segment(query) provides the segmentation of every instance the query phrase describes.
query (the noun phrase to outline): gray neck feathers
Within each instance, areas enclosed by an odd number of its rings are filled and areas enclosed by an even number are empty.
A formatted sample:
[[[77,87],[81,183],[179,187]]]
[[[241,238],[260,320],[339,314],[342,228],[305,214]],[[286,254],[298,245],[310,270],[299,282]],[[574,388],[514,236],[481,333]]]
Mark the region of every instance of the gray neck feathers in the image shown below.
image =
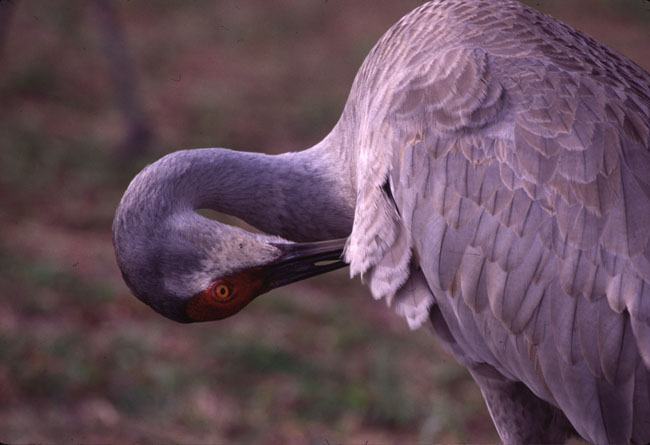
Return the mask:
[[[283,241],[275,237],[254,234],[207,219],[196,213],[194,209],[207,208],[239,217],[264,232],[297,241],[338,238],[348,235],[352,225],[353,203],[344,169],[330,168],[333,162],[332,156],[322,145],[304,152],[271,156],[262,154],[237,152],[224,149],[206,149],[181,151],[170,154],[144,169],[132,182],[123,197],[113,222],[113,235],[117,259],[125,279],[134,294],[165,315],[177,309],[179,298],[189,297],[207,286],[214,278],[273,260],[279,253],[269,242]]]
[[[227,151],[220,151],[218,165],[211,169],[211,175],[222,175],[221,179],[210,184],[204,190],[204,200],[200,205],[238,217],[264,232],[284,237],[293,241],[312,241],[345,237],[350,233],[354,206],[353,192],[347,188],[350,181],[346,176],[346,165],[339,168],[326,150],[317,147],[308,151],[271,156],[255,153],[242,153]]]

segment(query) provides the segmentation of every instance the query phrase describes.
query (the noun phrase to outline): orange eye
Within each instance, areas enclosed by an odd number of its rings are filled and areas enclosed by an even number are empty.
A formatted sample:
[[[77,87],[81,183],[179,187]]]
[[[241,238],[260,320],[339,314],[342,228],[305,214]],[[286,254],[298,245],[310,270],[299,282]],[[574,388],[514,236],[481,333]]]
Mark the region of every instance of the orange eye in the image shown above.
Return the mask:
[[[217,298],[222,300],[226,299],[230,297],[231,291],[229,287],[227,285],[223,284],[218,284],[214,289],[214,293]]]

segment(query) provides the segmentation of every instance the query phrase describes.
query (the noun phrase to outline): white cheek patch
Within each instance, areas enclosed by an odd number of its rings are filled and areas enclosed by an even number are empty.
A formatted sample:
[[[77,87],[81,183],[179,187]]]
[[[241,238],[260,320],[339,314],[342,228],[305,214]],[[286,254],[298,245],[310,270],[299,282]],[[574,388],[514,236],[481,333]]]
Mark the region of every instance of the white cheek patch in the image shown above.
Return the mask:
[[[201,269],[191,273],[180,274],[172,273],[166,275],[163,280],[165,288],[169,293],[180,297],[189,298],[206,289],[214,280],[217,277],[211,273],[209,269],[205,269]]]
[[[281,251],[270,243],[289,243],[281,238],[251,233],[241,228],[222,224],[208,219],[187,208],[185,212],[179,212],[168,219],[161,233],[167,237],[165,244],[171,248],[158,260],[162,263],[157,265],[161,271],[163,285],[167,294],[186,299],[204,290],[216,279],[235,274],[252,267],[268,264],[281,256]],[[172,239],[175,235],[180,239]],[[174,251],[174,246],[179,251]]]

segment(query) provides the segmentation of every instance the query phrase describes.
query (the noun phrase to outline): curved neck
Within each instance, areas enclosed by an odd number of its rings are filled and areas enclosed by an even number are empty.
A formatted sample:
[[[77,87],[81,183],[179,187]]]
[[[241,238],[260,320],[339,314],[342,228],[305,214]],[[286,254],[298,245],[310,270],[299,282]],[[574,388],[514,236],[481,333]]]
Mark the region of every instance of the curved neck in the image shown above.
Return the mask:
[[[311,241],[346,237],[351,231],[354,208],[354,194],[350,187],[351,180],[347,175],[348,167],[330,147],[331,139],[327,138],[313,148],[300,152],[277,155],[231,151],[226,149],[199,149],[171,153],[142,172],[155,180],[150,183],[166,203],[174,208],[158,207],[158,211],[173,212],[182,208],[208,208],[238,217],[255,227],[267,233],[295,241]]]

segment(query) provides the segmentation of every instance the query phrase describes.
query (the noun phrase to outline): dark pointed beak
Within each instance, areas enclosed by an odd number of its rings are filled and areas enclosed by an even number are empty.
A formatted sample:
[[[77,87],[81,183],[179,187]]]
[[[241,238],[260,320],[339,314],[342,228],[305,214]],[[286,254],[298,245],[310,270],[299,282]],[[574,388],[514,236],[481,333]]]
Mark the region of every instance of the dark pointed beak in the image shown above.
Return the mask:
[[[347,266],[341,257],[347,238],[340,239],[305,243],[283,244],[273,244],[284,253],[279,260],[264,267],[265,276],[264,285],[266,291],[298,281]]]
[[[208,287],[185,301],[182,310],[182,314],[173,318],[178,321],[205,321],[222,319],[236,314],[257,297],[275,288],[343,267],[348,265],[340,259],[347,239],[340,239],[319,242],[286,244],[274,244],[283,254],[272,263],[261,266],[251,267],[233,275],[218,278]]]

